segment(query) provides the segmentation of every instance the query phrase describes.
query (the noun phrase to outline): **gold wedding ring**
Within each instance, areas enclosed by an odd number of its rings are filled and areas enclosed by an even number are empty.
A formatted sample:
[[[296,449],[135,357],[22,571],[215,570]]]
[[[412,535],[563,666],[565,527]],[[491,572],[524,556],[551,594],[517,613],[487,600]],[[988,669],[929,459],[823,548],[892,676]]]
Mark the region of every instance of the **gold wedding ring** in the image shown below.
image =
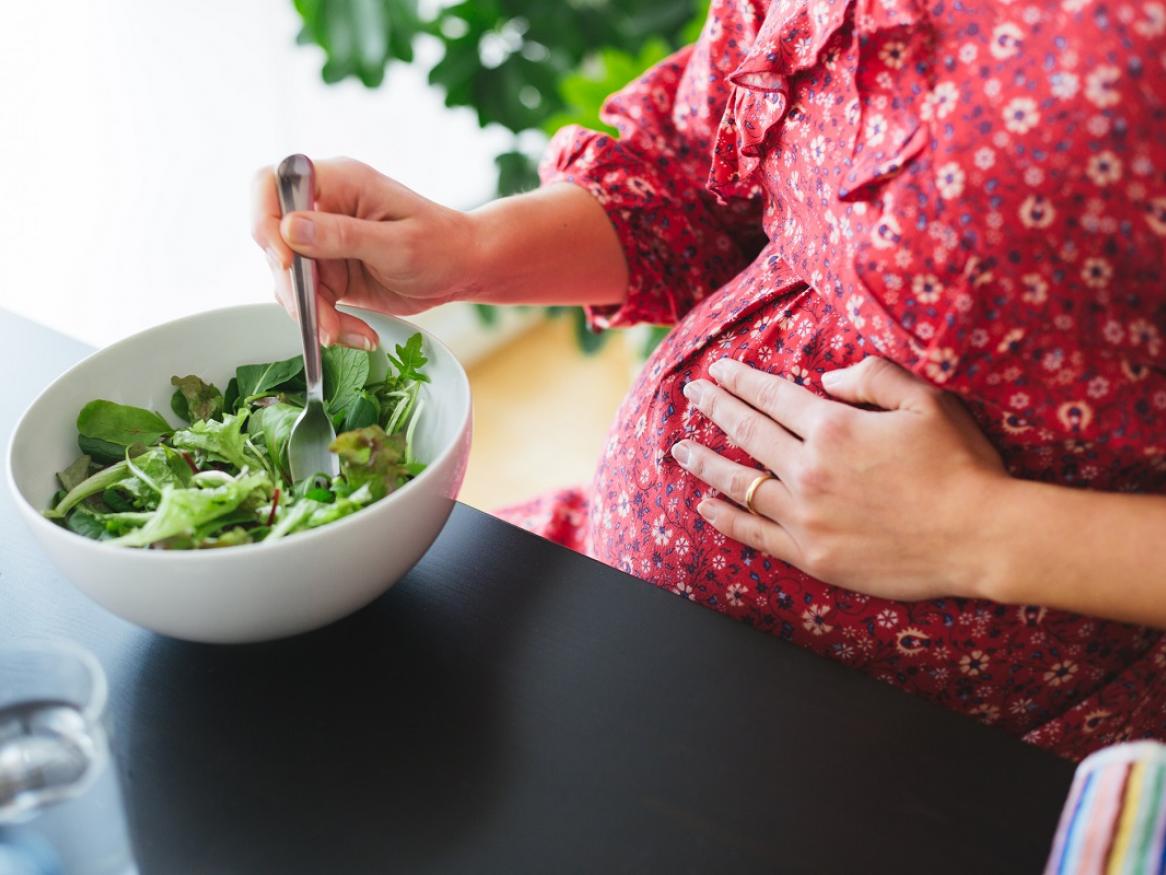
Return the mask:
[[[759,515],[757,510],[752,506],[752,502],[758,489],[762,483],[770,479],[774,479],[774,475],[770,472],[766,471],[757,476],[750,484],[745,492],[744,501],[745,508],[752,514]]]

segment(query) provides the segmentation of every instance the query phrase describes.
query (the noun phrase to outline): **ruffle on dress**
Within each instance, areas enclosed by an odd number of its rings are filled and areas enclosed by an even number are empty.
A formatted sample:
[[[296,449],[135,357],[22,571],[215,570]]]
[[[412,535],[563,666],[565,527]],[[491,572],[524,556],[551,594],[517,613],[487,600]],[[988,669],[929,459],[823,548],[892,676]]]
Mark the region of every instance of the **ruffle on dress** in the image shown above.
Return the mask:
[[[872,185],[896,174],[929,140],[927,127],[911,107],[919,102],[912,98],[928,93],[927,65],[918,63],[931,40],[931,28],[921,0],[804,0],[771,5],[751,48],[742,63],[727,77],[733,88],[716,136],[707,188],[723,200],[754,195],[760,185],[757,173],[766,153],[766,147],[787,116],[791,83],[796,74],[816,67],[827,43],[851,21],[861,50],[857,72],[840,68],[832,73],[854,78],[847,90],[856,95],[856,108],[861,115],[853,149],[853,163],[840,184],[838,196],[845,200],[863,200]],[[894,89],[905,98],[890,96],[885,130],[871,125],[864,108],[863,89],[874,84],[864,82],[862,61],[866,46],[884,44],[872,38],[897,29],[902,32],[905,61]]]

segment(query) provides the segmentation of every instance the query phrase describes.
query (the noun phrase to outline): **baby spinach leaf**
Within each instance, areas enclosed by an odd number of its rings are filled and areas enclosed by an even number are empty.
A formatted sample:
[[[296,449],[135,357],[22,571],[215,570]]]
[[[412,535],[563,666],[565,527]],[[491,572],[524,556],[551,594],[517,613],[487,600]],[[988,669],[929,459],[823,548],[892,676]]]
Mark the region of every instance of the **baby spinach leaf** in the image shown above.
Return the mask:
[[[176,431],[172,436],[170,442],[176,449],[199,450],[215,460],[228,462],[241,469],[246,467],[255,468],[258,460],[247,454],[247,435],[242,431],[248,417],[247,411],[224,416],[222,421],[213,420],[196,422],[188,429]]]
[[[374,500],[378,500],[396,489],[405,478],[404,458],[405,454],[405,440],[403,435],[387,435],[379,425],[373,425],[362,429],[346,432],[338,436],[331,446],[332,451],[339,455],[341,471],[350,487],[355,490],[367,484]]]
[[[329,415],[342,423],[348,414],[350,408],[359,396],[368,378],[370,370],[369,354],[365,351],[342,346],[325,347],[322,356],[324,395]]]
[[[269,458],[274,464],[282,469],[286,448],[294,422],[301,412],[301,408],[279,402],[259,408],[252,414],[248,424],[248,432],[253,435],[261,435]]]
[[[89,455],[95,463],[104,464],[114,463],[124,458],[124,447],[102,440],[78,435],[78,445],[82,453]]]
[[[83,454],[65,469],[57,474],[58,482],[67,493],[89,477],[91,461],[91,456]]]
[[[173,430],[169,423],[155,412],[141,408],[105,400],[94,400],[85,405],[77,417],[77,431],[84,437],[103,441],[125,448],[135,443],[154,444]]]
[[[380,405],[375,395],[367,391],[361,391],[349,407],[342,426],[342,431],[350,431],[360,429],[377,423],[380,418]]]
[[[172,410],[185,421],[190,422],[213,419],[221,415],[224,409],[224,397],[216,386],[206,383],[195,375],[188,375],[184,377],[172,376],[171,384],[177,388],[171,400]]]
[[[209,488],[196,487],[185,489],[169,488],[164,490],[159,506],[145,525],[117,539],[113,543],[128,546],[144,546],[176,536],[192,536],[198,527],[216,518],[233,511],[257,489],[269,489],[271,485],[265,474],[255,473],[235,479],[219,487]]]
[[[101,497],[102,502],[111,510],[115,512],[125,512],[135,510],[135,501],[139,496],[138,492],[126,487],[130,484],[136,484],[137,480],[127,479],[111,486],[104,490]]]
[[[388,358],[398,371],[398,379],[402,381],[412,381],[429,382],[429,377],[420,370],[429,362],[422,350],[423,340],[421,333],[415,333],[409,338],[404,346],[399,344],[395,345],[396,355],[388,354]]]
[[[231,377],[224,393],[224,410],[227,412],[235,412],[239,400],[238,381],[236,377]]]
[[[270,392],[282,384],[291,380],[303,371],[303,360],[301,355],[279,362],[243,365],[236,369],[236,389],[239,399],[245,399]]]
[[[106,540],[110,537],[103,522],[98,515],[81,506],[74,509],[65,520],[65,524],[68,529],[76,533],[95,540]]]

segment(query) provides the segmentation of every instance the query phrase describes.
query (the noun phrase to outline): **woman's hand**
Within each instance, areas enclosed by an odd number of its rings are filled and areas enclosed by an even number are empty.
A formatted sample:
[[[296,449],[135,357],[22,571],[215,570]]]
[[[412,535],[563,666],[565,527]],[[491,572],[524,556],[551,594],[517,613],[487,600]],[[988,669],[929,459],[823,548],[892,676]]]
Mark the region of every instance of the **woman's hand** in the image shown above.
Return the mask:
[[[883,409],[863,409],[820,398],[804,388],[725,357],[709,368],[719,386],[700,379],[685,385],[684,394],[736,444],[777,476],[757,486],[751,503],[756,515],[740,508],[759,470],[735,463],[692,440],[680,441],[671,452],[683,467],[737,504],[711,498],[700,503],[698,512],[721,533],[796,566],[824,581],[870,594],[901,600],[977,595],[991,571],[993,490],[1009,481],[998,456],[959,401],[884,359],[872,358],[822,377],[826,389],[839,400]]]
[[[266,252],[273,274],[277,299],[295,319],[296,310],[288,272],[294,251],[317,260],[319,275],[319,316],[322,341],[372,349],[378,340],[375,331],[360,319],[337,310],[338,302],[388,313],[408,316],[453,299],[472,297],[473,228],[467,214],[435,204],[366,165],[348,158],[316,162],[316,210],[281,216],[273,167],[258,171],[254,185],[252,237]]]
[[[279,301],[296,318],[289,274],[293,251],[317,260],[319,275],[319,316],[322,341],[372,349],[378,340],[375,331],[359,318],[336,309],[340,303],[398,315],[410,315],[453,300],[472,300],[495,304],[612,305],[622,301],[629,281],[622,246],[604,209],[585,189],[562,182],[521,195],[502,199],[466,213],[433,203],[366,165],[348,158],[316,162],[316,210],[281,217],[273,168],[264,168],[255,176],[252,235],[268,256]]]

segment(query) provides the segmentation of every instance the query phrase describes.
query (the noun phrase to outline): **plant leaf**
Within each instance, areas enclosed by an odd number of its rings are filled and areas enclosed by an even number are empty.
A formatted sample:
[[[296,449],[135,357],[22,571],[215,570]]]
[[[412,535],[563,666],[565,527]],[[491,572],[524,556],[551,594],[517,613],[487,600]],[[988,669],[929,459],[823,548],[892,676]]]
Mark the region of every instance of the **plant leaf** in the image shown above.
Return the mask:
[[[330,416],[343,422],[350,408],[356,400],[368,379],[370,371],[370,363],[369,354],[362,350],[341,346],[332,346],[324,348],[322,355],[324,394],[327,409]]]
[[[428,362],[423,350],[423,339],[420,333],[415,333],[406,342],[404,346],[399,344],[395,345],[396,355],[388,354],[389,360],[398,371],[398,379],[403,382],[412,381],[429,382],[429,377],[421,371]]]
[[[342,428],[344,432],[360,429],[377,423],[380,418],[381,408],[376,396],[367,391],[361,391],[348,409]]]
[[[270,490],[271,484],[265,473],[253,473],[233,480],[218,487],[208,488],[193,487],[184,489],[168,488],[164,490],[158,507],[144,526],[112,541],[117,545],[141,547],[176,536],[193,536],[197,528],[217,518],[233,511],[257,490]]]
[[[67,494],[70,491],[86,480],[89,476],[92,461],[89,455],[83,454],[65,469],[57,474],[58,481]]]
[[[94,400],[85,405],[78,415],[77,429],[81,436],[107,442],[124,448],[136,443],[148,445],[154,444],[174,430],[171,425],[157,413],[141,408],[105,400]]]
[[[355,490],[367,484],[375,501],[397,489],[407,478],[405,466],[405,437],[399,434],[389,435],[378,425],[372,425],[358,430],[346,432],[338,436],[331,446],[332,451],[339,455],[341,471],[347,481],[348,486]]]
[[[268,393],[285,383],[291,381],[303,371],[303,356],[296,356],[283,361],[267,363],[243,365],[236,369],[236,392],[240,402],[252,397]]]
[[[276,467],[283,471],[286,449],[292,427],[301,412],[301,408],[288,404],[278,402],[271,405],[259,408],[252,413],[248,425],[248,432],[253,435],[261,435],[269,458]]]
[[[172,376],[171,383],[177,390],[172,398],[171,405],[173,411],[187,422],[212,419],[221,415],[224,409],[224,397],[216,386],[206,383],[195,375],[188,375],[184,377]]]
[[[249,414],[246,410],[238,413],[225,415],[221,421],[213,420],[196,422],[188,429],[176,431],[172,436],[170,442],[175,448],[202,451],[213,459],[230,463],[240,469],[247,467],[255,468],[257,460],[247,455],[247,435],[242,431]]]

